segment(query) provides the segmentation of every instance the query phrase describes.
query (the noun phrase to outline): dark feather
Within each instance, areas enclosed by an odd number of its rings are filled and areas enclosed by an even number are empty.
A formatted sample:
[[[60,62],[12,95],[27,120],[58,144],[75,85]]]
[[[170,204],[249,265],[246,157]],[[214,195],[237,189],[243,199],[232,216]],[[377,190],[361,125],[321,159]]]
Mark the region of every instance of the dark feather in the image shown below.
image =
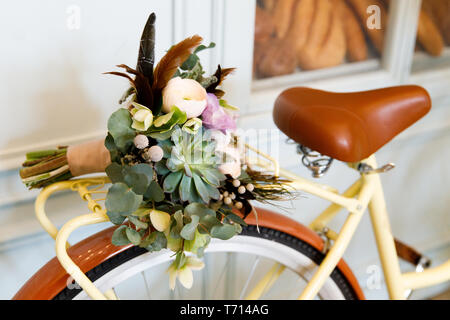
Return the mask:
[[[106,72],[102,74],[109,74],[123,77],[128,79],[133,86],[134,88],[134,80],[128,75],[124,73],[120,72]]]
[[[218,65],[218,67],[214,75],[217,79],[217,81],[213,83],[206,88],[206,92],[213,93],[220,98],[223,96],[223,91],[219,90],[217,90],[217,87],[221,85],[224,79],[236,69],[234,68],[228,68],[222,69],[220,65]]]
[[[136,94],[137,102],[149,108],[154,112],[153,98],[153,94],[151,86],[148,80],[142,73],[127,66],[128,65],[121,64],[116,67],[124,68],[127,72],[127,73],[135,75],[135,79],[132,81],[130,81],[132,85],[136,90]]]
[[[144,28],[141,38],[140,43],[138,59],[137,64],[137,71],[141,72],[147,79],[151,86],[153,82],[154,53],[155,41],[155,23],[156,17],[155,13],[151,13]]]
[[[195,35],[192,37],[188,38],[173,46],[169,50],[166,54],[160,61],[156,67],[154,71],[154,76],[153,89],[156,91],[160,91],[165,87],[167,83],[173,76],[177,70],[190,55],[196,47],[200,45],[202,39],[199,35]]]

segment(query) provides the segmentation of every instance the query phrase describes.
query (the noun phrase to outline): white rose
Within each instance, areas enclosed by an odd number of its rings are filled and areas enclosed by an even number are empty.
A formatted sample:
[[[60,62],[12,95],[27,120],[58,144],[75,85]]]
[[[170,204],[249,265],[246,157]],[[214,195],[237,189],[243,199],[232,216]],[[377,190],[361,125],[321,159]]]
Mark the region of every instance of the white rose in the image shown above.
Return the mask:
[[[207,92],[197,81],[190,79],[184,79],[177,77],[170,80],[167,84],[162,93],[163,97],[163,104],[162,109],[165,113],[169,113],[174,105],[182,111],[186,112],[188,119],[200,116],[206,107],[207,103]]]

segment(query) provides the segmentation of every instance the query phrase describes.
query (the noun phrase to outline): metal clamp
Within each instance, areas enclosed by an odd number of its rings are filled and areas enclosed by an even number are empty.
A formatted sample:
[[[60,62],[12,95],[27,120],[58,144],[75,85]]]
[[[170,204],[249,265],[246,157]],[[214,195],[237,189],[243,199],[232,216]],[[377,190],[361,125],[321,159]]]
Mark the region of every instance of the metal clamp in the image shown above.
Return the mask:
[[[328,236],[328,232],[330,231],[328,227],[323,227],[322,230],[316,232],[322,238],[324,242],[324,246],[322,250],[322,253],[326,255],[331,248],[333,243],[333,240]]]
[[[396,167],[394,163],[389,163],[379,168],[375,169],[371,166],[365,163],[359,163],[357,167],[357,170],[362,174],[383,173],[391,170]]]

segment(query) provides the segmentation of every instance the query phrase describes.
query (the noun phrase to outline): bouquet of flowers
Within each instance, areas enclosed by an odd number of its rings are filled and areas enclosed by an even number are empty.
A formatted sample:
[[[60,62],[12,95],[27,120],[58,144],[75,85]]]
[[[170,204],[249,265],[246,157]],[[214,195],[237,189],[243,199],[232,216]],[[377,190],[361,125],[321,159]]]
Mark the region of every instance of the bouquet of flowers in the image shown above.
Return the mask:
[[[241,232],[246,216],[254,210],[249,200],[263,201],[283,199],[289,192],[278,177],[254,170],[240,158],[243,153],[238,137],[234,134],[238,109],[228,104],[220,87],[225,78],[235,69],[218,67],[214,74],[206,76],[199,59],[198,52],[215,46],[212,42],[208,47],[201,44],[202,38],[196,35],[186,39],[171,47],[154,68],[155,16],[152,12],[143,31],[136,70],[124,65],[118,65],[124,72],[107,72],[127,79],[131,85],[119,102],[125,106],[112,114],[108,121],[108,134],[105,140],[89,142],[81,145],[28,153],[20,174],[23,182],[30,188],[37,188],[87,173],[106,172],[112,184],[107,193],[105,204],[109,220],[118,226],[112,237],[113,244],[118,246],[132,244],[154,252],[166,248],[175,252],[176,257],[169,269],[171,288],[175,287],[176,278],[187,288],[191,287],[193,278],[192,271],[203,267],[203,263],[193,255],[201,257],[211,238],[226,240]]]

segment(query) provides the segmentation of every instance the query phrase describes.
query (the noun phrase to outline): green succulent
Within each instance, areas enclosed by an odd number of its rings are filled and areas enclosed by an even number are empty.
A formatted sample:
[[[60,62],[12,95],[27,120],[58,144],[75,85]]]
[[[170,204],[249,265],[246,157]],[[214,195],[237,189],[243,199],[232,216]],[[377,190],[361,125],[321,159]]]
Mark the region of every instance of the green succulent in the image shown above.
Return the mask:
[[[172,194],[172,198],[179,199],[184,202],[186,201],[190,203],[197,202],[208,204],[211,199],[218,200],[220,196],[218,189],[225,177],[218,169],[217,160],[215,154],[215,142],[212,141],[208,130],[199,130],[194,134],[187,132],[176,126],[171,136],[171,147],[166,144],[162,147],[166,152],[167,159],[166,166],[170,172],[166,176],[163,184],[164,192]]]

